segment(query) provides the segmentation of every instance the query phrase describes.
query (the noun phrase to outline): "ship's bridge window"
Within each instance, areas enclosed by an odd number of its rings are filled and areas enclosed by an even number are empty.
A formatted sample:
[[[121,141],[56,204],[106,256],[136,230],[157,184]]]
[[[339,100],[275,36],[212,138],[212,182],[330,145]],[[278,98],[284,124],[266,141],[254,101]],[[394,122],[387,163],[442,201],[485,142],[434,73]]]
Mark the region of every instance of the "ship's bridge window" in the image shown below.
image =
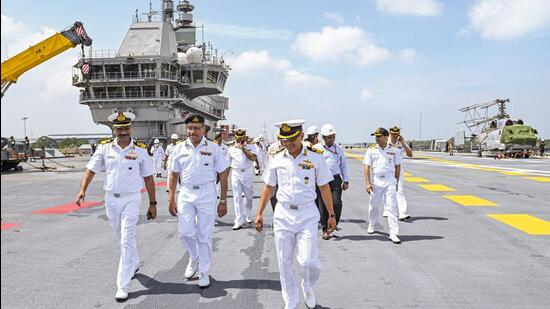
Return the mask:
[[[161,78],[169,78],[169,64],[163,63],[162,62],[161,69]]]
[[[224,87],[226,80],[226,76],[222,74],[219,79],[219,83],[222,88]]]
[[[104,87],[93,87],[92,90],[93,88],[94,97],[97,98],[106,98],[106,88]]]
[[[126,98],[137,98],[141,97],[141,88],[138,86],[126,86],[125,89]]]
[[[207,83],[210,84],[216,84],[218,79],[219,73],[218,71],[210,71],[210,69],[207,73]]]
[[[124,97],[123,88],[121,87],[108,87],[107,89],[108,97],[111,98],[122,98]]]
[[[123,67],[124,78],[137,78],[139,73],[139,69],[138,64],[124,64]]]
[[[203,83],[204,74],[203,70],[194,70],[193,73],[193,83]]]
[[[168,97],[169,93],[168,86],[166,85],[160,85],[160,96],[163,97]]]
[[[92,68],[91,73],[92,79],[103,79],[104,75],[103,66],[101,65],[92,65]]]
[[[156,76],[156,63],[143,63],[141,64],[142,76],[144,78],[152,78]]]
[[[148,98],[155,97],[155,86],[148,85],[150,86],[143,86],[143,96]]]
[[[118,79],[122,77],[120,64],[119,66],[118,64],[115,65],[105,65],[105,67],[107,78],[116,79]]]

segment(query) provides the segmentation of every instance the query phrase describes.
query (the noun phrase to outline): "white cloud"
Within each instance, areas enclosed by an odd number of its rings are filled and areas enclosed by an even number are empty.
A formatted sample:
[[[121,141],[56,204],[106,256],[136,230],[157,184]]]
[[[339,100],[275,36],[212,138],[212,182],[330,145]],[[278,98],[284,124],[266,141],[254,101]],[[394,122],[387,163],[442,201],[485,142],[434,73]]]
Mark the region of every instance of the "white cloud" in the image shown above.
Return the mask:
[[[386,12],[392,14],[407,15],[428,16],[433,16],[441,14],[443,8],[443,4],[437,0],[376,0],[377,9],[381,11]]]
[[[345,20],[341,14],[337,12],[328,12],[324,13],[324,15],[326,18],[337,24],[342,24],[346,21]]]
[[[478,0],[469,10],[470,27],[481,33],[482,38],[498,40],[514,38],[535,30],[542,27],[550,25],[550,1],[546,0]]]
[[[409,48],[408,49],[404,49],[399,52],[399,58],[405,62],[411,62],[415,60],[418,55],[417,49]]]
[[[243,52],[235,57],[229,57],[227,61],[231,66],[234,72],[239,73],[247,73],[265,70],[284,70],[290,68],[290,63],[288,60],[281,58],[275,58],[270,55],[268,51],[264,50],[258,51],[254,50],[253,50]]]
[[[362,100],[368,100],[374,96],[374,92],[366,88],[363,88],[361,92],[360,91],[360,96]]]
[[[284,80],[286,83],[291,85],[308,83],[313,84],[327,85],[330,81],[322,77],[313,75],[311,74],[305,73],[295,70],[287,70],[284,75]]]
[[[383,61],[389,58],[391,52],[385,48],[375,45],[371,35],[367,34],[361,28],[345,26],[338,27],[324,26],[320,32],[315,32],[299,33],[292,47],[297,52],[315,61],[338,61],[343,59],[350,62],[361,65],[367,65]]]
[[[41,27],[39,32],[31,32],[23,23],[15,21],[13,18],[6,16],[2,14],[1,16],[2,32],[4,42],[2,42],[2,58],[3,60],[15,55],[18,53],[56,33],[56,30],[50,27]]]
[[[228,36],[245,39],[273,40],[285,40],[289,39],[293,35],[292,31],[281,29],[268,29],[261,27],[248,27],[236,25],[215,23],[205,23],[205,31],[208,33],[212,33],[225,36]]]

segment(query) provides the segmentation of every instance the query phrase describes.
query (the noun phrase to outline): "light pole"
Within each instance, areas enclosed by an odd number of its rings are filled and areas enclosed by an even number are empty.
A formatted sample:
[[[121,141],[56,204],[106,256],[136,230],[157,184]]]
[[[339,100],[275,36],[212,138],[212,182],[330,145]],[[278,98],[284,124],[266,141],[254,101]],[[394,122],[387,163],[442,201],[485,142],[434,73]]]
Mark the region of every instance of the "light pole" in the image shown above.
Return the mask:
[[[24,137],[27,136],[26,129],[26,120],[30,118],[26,117],[22,117],[21,120],[23,120],[24,124]]]

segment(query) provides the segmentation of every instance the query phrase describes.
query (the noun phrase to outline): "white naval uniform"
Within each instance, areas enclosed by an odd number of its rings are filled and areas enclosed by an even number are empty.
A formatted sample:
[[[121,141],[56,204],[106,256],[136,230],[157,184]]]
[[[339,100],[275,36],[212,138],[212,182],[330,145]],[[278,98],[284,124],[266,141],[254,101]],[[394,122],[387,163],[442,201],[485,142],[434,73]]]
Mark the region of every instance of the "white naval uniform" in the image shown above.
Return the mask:
[[[235,224],[239,225],[243,225],[246,220],[253,220],[252,205],[253,207],[253,188],[255,172],[254,171],[254,162],[247,158],[242,150],[237,148],[235,145],[228,148],[227,159],[231,169],[231,181],[235,213]],[[255,154],[258,154],[255,145],[247,144],[244,146],[249,151]],[[244,200],[242,196],[244,193]]]
[[[195,148],[189,139],[177,145],[173,153],[173,157],[169,171],[179,173],[180,189],[177,202],[178,223],[179,236],[189,254],[190,262],[199,261],[199,271],[207,274],[210,268],[212,256],[212,237],[215,223],[217,194],[216,187],[217,176],[228,168],[227,162],[218,145],[204,138]]]
[[[162,165],[164,157],[164,151],[163,147],[159,144],[158,145],[154,145],[151,149],[151,151],[153,159],[153,163],[156,170],[155,174],[160,174],[162,171]]]
[[[404,173],[403,164],[401,164],[401,169],[400,176],[398,182],[398,188],[396,193],[396,197],[399,215],[406,215],[408,206],[406,199],[403,192],[404,184]],[[405,155],[403,147],[401,142],[398,141],[396,144],[391,143],[391,141],[388,141],[389,144],[394,146],[395,147],[400,151],[402,159]],[[384,207],[386,207],[386,205],[384,202]]]
[[[126,289],[139,264],[139,258],[136,239],[136,225],[138,221],[142,197],[140,190],[144,187],[144,177],[153,175],[154,168],[146,149],[136,146],[133,139],[127,148],[122,149],[115,140],[99,146],[85,167],[95,173],[106,171],[106,177],[104,185],[106,213],[110,223],[114,230],[116,239],[119,243],[121,252],[117,277],[117,288]]]
[[[170,166],[173,156],[173,152],[177,144],[173,145],[175,144],[170,143],[167,147],[164,154],[166,158],[166,165],[167,171]],[[169,174],[167,178],[167,185],[166,183],[167,190],[170,186],[170,179]],[[179,190],[179,185],[178,183],[176,190],[177,193]]]
[[[368,148],[364,157],[363,164],[371,167],[372,177],[372,191],[369,202],[368,215],[369,225],[374,225],[378,222],[379,216],[379,209],[381,201],[385,200],[388,212],[388,222],[390,231],[390,235],[398,235],[399,231],[398,222],[396,195],[396,188],[397,180],[395,177],[395,166],[402,164],[402,159],[401,152],[395,147],[388,144],[384,150],[377,145],[374,145]]]
[[[261,141],[258,146],[258,144],[256,144],[257,152],[257,156],[258,166],[261,174],[265,169],[267,157],[267,148]]]
[[[316,195],[316,185],[321,186],[327,184],[333,180],[332,174],[321,154],[308,150],[304,145],[301,154],[294,158],[285,149],[271,157],[262,180],[269,186],[278,186],[277,197],[278,202],[275,208],[273,220],[275,241],[283,298],[287,309],[298,307],[300,299],[298,286],[296,282],[294,261],[297,248],[297,260],[301,267],[302,277],[301,287],[304,293],[311,291],[320,275],[320,261],[318,257],[317,230],[320,217],[315,203]]]

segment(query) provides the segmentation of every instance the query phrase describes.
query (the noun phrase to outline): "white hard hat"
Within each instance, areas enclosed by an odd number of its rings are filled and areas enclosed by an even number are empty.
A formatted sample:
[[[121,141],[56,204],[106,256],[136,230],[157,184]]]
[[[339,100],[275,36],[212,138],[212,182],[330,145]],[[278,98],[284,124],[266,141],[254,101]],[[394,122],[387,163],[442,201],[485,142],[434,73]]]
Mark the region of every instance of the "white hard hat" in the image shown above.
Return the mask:
[[[171,135],[171,139],[176,140],[178,139],[178,135],[174,133],[174,134]]]
[[[158,144],[160,142],[159,139],[155,139],[154,142],[154,144]]]
[[[264,135],[262,134],[261,133],[258,137],[259,140],[262,141],[264,140]]]
[[[319,132],[319,130],[317,126],[309,126],[306,131],[306,135],[318,134]]]
[[[335,127],[331,124],[326,124],[322,126],[321,131],[321,135],[324,136],[329,136],[335,134],[336,134],[336,132]]]

